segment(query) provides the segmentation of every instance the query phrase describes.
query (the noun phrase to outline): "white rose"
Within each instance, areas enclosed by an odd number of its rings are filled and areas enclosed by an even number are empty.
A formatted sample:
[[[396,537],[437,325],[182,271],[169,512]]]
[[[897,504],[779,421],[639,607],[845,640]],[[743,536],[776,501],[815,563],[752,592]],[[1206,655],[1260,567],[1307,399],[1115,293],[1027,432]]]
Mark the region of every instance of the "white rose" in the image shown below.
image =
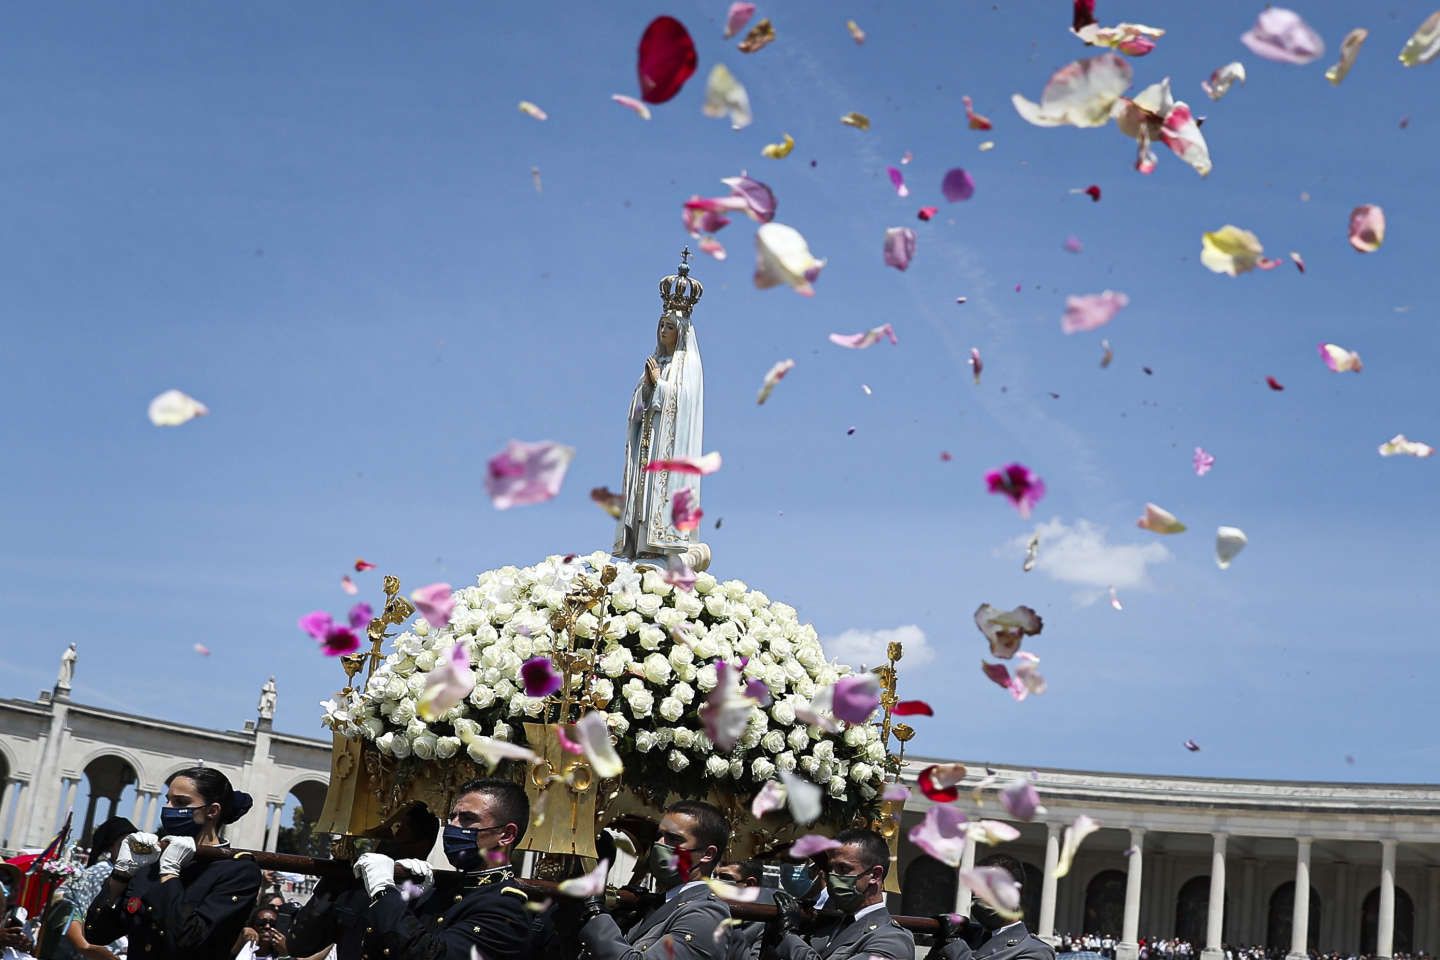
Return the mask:
[[[718,654],[718,642],[707,634],[707,635],[695,643],[693,649],[695,656],[703,660],[710,660],[715,658]]]
[[[613,593],[611,597],[611,606],[614,611],[624,614],[635,609],[635,595],[627,593]]]
[[[413,627],[414,633],[421,637],[429,636],[430,628],[428,622],[422,618],[418,618]]]
[[[713,618],[720,619],[726,618],[728,603],[724,596],[717,593],[713,593],[704,598],[704,605],[705,609]]]
[[[398,700],[406,696],[410,693],[410,689],[407,678],[399,677],[391,677],[386,686],[384,697],[389,700]]]
[[[865,746],[864,750],[866,758],[875,762],[879,762],[883,760],[886,754],[884,746],[880,741],[874,740]]]
[[[600,622],[593,614],[587,612],[582,614],[577,618],[572,631],[574,636],[584,639],[594,639]]]
[[[664,607],[654,617],[655,622],[666,629],[674,629],[687,622],[687,617],[683,612],[671,607]]]
[[[617,737],[623,737],[628,731],[631,723],[624,716],[617,712],[607,712],[606,716],[607,726]]]
[[[418,673],[408,678],[406,682],[407,696],[417,699],[423,696],[428,686],[426,676]]]
[[[867,764],[863,762],[856,762],[850,767],[849,774],[849,778],[858,783],[862,783],[868,781],[873,775],[873,769]]]
[[[807,701],[812,700],[818,693],[820,689],[820,685],[807,678],[796,682],[793,687],[794,691]]]
[[[392,753],[393,747],[396,736],[395,732],[387,732],[376,738],[375,743],[377,749],[383,753]]]
[[[777,691],[784,690],[788,684],[787,675],[785,669],[778,665],[768,667],[765,671],[764,676],[765,682],[768,688],[773,691]]]
[[[787,738],[787,742],[791,748],[797,751],[802,751],[808,746],[809,738],[807,731],[804,727],[797,727],[792,729]]]
[[[422,652],[415,656],[414,661],[416,669],[427,673],[435,668],[438,658],[436,652],[427,650]]]
[[[427,731],[416,736],[412,743],[412,749],[415,756],[423,760],[429,760],[434,758],[438,739],[434,734]]]
[[[526,716],[531,717],[537,717],[541,715],[547,705],[547,700],[540,698],[530,698],[526,697],[524,700],[523,710]]]
[[[695,680],[695,684],[699,691],[707,693],[714,689],[718,683],[718,677],[715,665],[707,665],[700,668],[697,672]]]
[[[717,578],[707,572],[702,572],[697,574],[696,581],[694,585],[694,592],[702,596],[711,592],[715,589],[718,584]]]
[[[807,678],[806,668],[795,659],[787,656],[782,665],[785,676],[791,683],[798,682]]]
[[[729,761],[724,758],[712,754],[706,759],[705,766],[705,775],[714,779],[719,779],[724,777],[728,774],[730,766]]]
[[[776,769],[774,763],[768,759],[761,757],[752,761],[751,766],[751,772],[752,776],[755,780],[762,781],[770,779],[774,774]]]
[[[417,702],[408,698],[397,702],[391,714],[391,723],[398,727],[405,727],[417,717]]]
[[[472,719],[468,718],[458,718],[452,724],[455,735],[463,741],[467,743],[480,735],[480,728],[478,723]]]
[[[490,735],[494,739],[508,741],[512,738],[512,728],[503,721],[497,720],[493,727]]]
[[[691,703],[695,697],[695,689],[687,682],[681,682],[674,685],[671,689],[671,695],[682,703],[687,704]]]
[[[835,746],[833,741],[828,739],[822,739],[817,742],[812,750],[817,759],[823,762],[828,762],[833,760]]]
[[[648,752],[657,746],[657,738],[653,731],[647,730],[641,730],[636,733],[635,743],[636,749],[641,752]]]
[[[695,657],[694,653],[689,647],[682,645],[674,645],[669,653],[668,658],[672,666],[676,668],[693,663]]]
[[[801,644],[796,647],[794,655],[799,662],[808,669],[813,670],[823,662],[823,650],[817,645]]]
[[[658,712],[662,719],[672,723],[678,720],[684,712],[684,703],[673,697],[665,697],[659,704]]]
[[[735,651],[742,656],[754,658],[759,650],[759,643],[753,636],[747,635],[740,638],[735,642],[734,647]]]
[[[674,599],[674,606],[689,618],[696,619],[705,608],[703,599],[692,594],[678,593]]]
[[[449,759],[455,756],[458,752],[461,746],[461,740],[457,737],[441,737],[437,739],[435,750],[435,754],[438,759]]]
[[[670,769],[675,772],[680,772],[686,769],[690,764],[689,758],[677,750],[671,750],[667,757],[667,764]]]
[[[791,751],[786,751],[779,754],[775,757],[775,763],[779,769],[787,771],[793,771],[797,763],[795,755]]]
[[[775,702],[770,711],[770,715],[779,726],[786,727],[794,726],[797,719],[794,708],[790,702],[786,701]]]
[[[656,652],[646,657],[644,663],[644,673],[647,680],[655,684],[662,684],[670,678],[672,671],[668,658],[663,654]]]
[[[667,747],[673,742],[674,736],[675,728],[665,727],[655,731],[657,745],[661,747]]]
[[[516,606],[512,603],[507,602],[498,604],[490,610],[490,619],[492,624],[503,624],[512,618],[516,611]]]
[[[663,597],[650,593],[644,593],[636,599],[635,611],[646,618],[654,618],[664,604]]]
[[[850,726],[844,731],[843,740],[846,745],[852,747],[857,747],[864,743],[865,739],[864,726]]]
[[[402,734],[397,733],[394,738],[391,744],[391,754],[398,759],[403,759],[407,757],[411,754],[411,742]]]
[[[624,698],[633,717],[642,718],[650,715],[653,705],[653,696],[649,691],[642,688],[627,688],[624,692]]]
[[[846,794],[846,784],[844,779],[840,777],[832,777],[827,784],[827,789],[830,796],[839,799],[843,799]]]
[[[665,582],[662,574],[652,568],[643,574],[642,587],[644,593],[653,595],[664,596],[671,592],[671,586]]]
[[[813,755],[805,755],[799,759],[798,764],[800,770],[808,776],[813,779],[819,767],[819,763]]]
[[[729,775],[732,779],[739,780],[744,776],[744,762],[737,758],[729,761]]]
[[[666,634],[664,630],[652,624],[643,624],[636,630],[641,649],[652,651],[660,650],[666,641]]]
[[[469,702],[482,711],[492,706],[496,700],[496,695],[494,690],[488,686],[478,683],[472,690],[468,698]]]
[[[676,746],[683,749],[688,749],[696,745],[699,736],[693,731],[687,728],[679,727],[681,728],[674,728],[673,741]]]
[[[385,725],[383,720],[378,717],[368,717],[360,723],[366,737],[373,740],[380,736],[384,729]]]
[[[609,679],[601,678],[592,681],[592,691],[597,701],[607,703],[614,698],[614,687],[613,682]]]
[[[628,649],[623,647],[618,647],[606,653],[600,658],[599,667],[604,674],[609,677],[618,677],[623,674],[633,658]]]
[[[835,773],[835,768],[833,762],[822,761],[817,771],[816,778],[816,782],[827,782]]]
[[[509,701],[520,691],[512,680],[506,677],[502,677],[494,685],[495,692],[497,699]]]
[[[785,740],[784,735],[781,731],[773,730],[762,736],[761,744],[768,753],[775,754],[781,753],[785,748]]]

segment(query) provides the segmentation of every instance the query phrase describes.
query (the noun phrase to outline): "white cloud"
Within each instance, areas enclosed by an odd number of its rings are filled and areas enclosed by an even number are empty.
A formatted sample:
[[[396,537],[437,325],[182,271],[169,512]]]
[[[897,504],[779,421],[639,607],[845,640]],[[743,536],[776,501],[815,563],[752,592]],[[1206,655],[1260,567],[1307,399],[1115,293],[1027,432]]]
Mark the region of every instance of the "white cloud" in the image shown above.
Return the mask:
[[[1106,528],[1081,519],[1071,526],[1057,518],[1037,526],[1032,534],[1039,536],[1038,560],[1034,569],[1058,581],[1097,589],[1083,593],[1076,598],[1087,604],[1101,597],[1103,589],[1113,586],[1119,590],[1142,588],[1149,585],[1149,567],[1173,559],[1170,552],[1161,542],[1115,544],[1108,542]],[[1030,536],[1017,537],[1007,545],[1007,555],[1013,552],[1023,556]]]
[[[903,663],[907,666],[919,666],[935,659],[935,651],[921,629],[915,625],[907,625],[889,629],[868,630],[850,629],[822,642],[828,658],[857,668],[883,665],[887,660],[886,651],[889,643],[897,641],[903,644]]]

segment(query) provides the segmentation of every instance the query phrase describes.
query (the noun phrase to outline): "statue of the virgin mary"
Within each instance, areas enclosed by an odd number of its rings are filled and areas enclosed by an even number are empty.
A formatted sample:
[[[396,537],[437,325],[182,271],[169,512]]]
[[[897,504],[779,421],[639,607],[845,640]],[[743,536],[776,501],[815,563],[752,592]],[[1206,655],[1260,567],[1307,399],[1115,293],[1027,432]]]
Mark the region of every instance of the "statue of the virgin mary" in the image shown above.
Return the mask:
[[[700,476],[669,471],[645,472],[650,461],[699,458],[702,454],[703,404],[703,366],[690,311],[704,292],[700,283],[689,277],[689,264],[682,262],[676,275],[664,278],[659,284],[663,309],[657,325],[655,350],[646,360],[629,405],[623,490],[624,503],[617,527],[614,554],[631,559],[651,557],[664,559],[691,549],[690,532],[677,530],[672,521],[672,506],[677,492],[691,490],[691,506],[699,506]]]

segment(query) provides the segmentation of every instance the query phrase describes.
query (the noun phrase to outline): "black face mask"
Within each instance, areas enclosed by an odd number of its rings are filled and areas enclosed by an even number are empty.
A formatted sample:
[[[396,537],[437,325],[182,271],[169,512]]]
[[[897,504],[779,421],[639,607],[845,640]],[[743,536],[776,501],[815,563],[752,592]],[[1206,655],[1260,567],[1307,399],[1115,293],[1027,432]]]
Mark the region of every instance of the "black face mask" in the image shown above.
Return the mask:
[[[999,915],[994,909],[978,897],[975,897],[972,902],[970,913],[972,918],[986,930],[995,931],[1012,922]]]
[[[455,869],[463,872],[484,869],[486,865],[484,856],[477,846],[477,839],[481,828],[465,828],[447,824],[444,829],[442,839],[443,849],[447,859]]]
[[[166,806],[161,808],[159,836],[192,837],[198,837],[203,828],[203,824],[195,820],[193,814],[198,808],[174,808]]]

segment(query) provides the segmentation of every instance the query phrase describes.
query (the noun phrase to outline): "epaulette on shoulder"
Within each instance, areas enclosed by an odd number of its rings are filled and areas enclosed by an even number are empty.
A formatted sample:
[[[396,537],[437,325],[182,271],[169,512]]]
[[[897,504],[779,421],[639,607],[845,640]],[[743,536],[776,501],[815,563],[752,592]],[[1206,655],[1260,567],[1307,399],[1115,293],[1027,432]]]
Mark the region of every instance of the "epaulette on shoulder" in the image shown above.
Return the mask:
[[[503,894],[510,894],[518,897],[524,900],[528,900],[528,895],[521,888],[510,886],[503,886],[500,892]]]
[[[233,860],[239,860],[246,859],[253,860],[254,856],[252,852],[246,851],[238,851],[233,854],[231,858]]]

